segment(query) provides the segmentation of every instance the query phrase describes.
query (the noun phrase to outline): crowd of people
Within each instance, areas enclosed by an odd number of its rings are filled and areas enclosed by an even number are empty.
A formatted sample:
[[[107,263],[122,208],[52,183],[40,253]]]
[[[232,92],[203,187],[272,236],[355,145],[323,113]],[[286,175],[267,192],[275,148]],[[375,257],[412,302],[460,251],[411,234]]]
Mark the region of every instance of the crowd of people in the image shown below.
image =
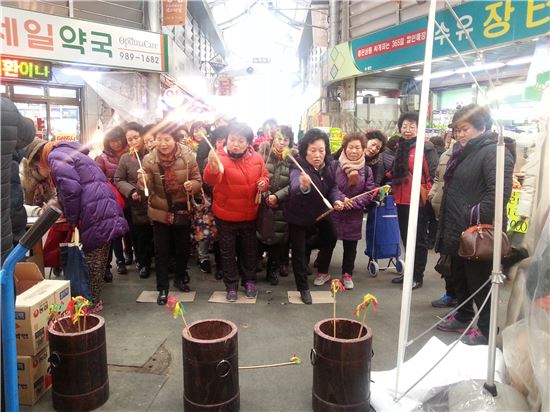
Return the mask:
[[[190,256],[196,256],[200,270],[224,281],[227,301],[236,301],[241,285],[247,298],[256,298],[256,282],[259,264],[266,254],[265,277],[273,286],[290,273],[290,264],[302,302],[312,304],[309,281],[311,252],[318,249],[314,265],[318,269],[312,285],[321,286],[330,281],[329,269],[335,246],[340,239],[343,247],[341,279],[346,288],[352,289],[358,241],[362,239],[362,222],[366,210],[375,206],[376,188],[389,183],[396,202],[401,239],[406,246],[418,122],[417,113],[403,113],[398,120],[398,134],[388,139],[379,129],[346,134],[341,149],[331,154],[328,134],[316,128],[308,130],[296,144],[291,127],[278,125],[271,118],[257,136],[245,123],[218,121],[214,124],[199,122],[183,125],[162,121],[156,124],[142,125],[132,122],[115,127],[105,133],[103,152],[93,160],[85,146],[74,142],[52,142],[36,139],[27,146],[21,182],[27,205],[55,204],[62,208],[70,232],[78,228],[89,268],[93,310],[102,311],[101,288],[103,283],[113,281],[111,262],[114,253],[117,272],[123,276],[134,259],[141,278],[148,278],[155,269],[159,305],[166,304],[170,287],[169,274],[174,273],[173,287],[185,293],[192,289],[192,280],[187,269]],[[492,223],[494,212],[496,134],[491,132],[492,120],[486,108],[471,104],[457,111],[451,125],[456,143],[446,149],[439,141],[426,142],[422,160],[421,193],[419,206],[413,282],[413,290],[422,287],[428,252],[434,242],[436,249],[449,264],[445,276],[446,294],[432,304],[439,307],[451,307],[462,302],[491,276],[490,263],[466,260],[458,256],[459,235],[470,225],[472,213],[480,223]],[[474,314],[471,302],[438,327],[443,331],[462,332]],[[479,318],[479,328],[464,338],[471,344],[487,343],[489,313],[486,305]],[[511,143],[507,146],[504,191],[506,204],[511,192],[514,151]],[[260,234],[261,219],[272,219],[270,235]],[[488,294],[488,286],[474,299],[478,307]],[[403,284],[403,276],[397,276],[391,282]],[[319,220],[330,207],[334,212]]]

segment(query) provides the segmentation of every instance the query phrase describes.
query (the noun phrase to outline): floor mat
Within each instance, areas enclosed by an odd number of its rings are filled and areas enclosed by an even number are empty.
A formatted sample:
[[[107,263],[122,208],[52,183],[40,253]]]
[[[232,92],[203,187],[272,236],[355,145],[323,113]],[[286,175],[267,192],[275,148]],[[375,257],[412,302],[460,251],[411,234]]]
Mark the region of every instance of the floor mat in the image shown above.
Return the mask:
[[[312,304],[332,304],[333,302],[332,292],[328,291],[310,291],[312,298]],[[288,297],[289,303],[294,304],[304,304],[301,299],[299,291],[288,291]]]
[[[208,302],[217,303],[227,303],[248,304],[252,304],[256,303],[257,298],[251,299],[246,297],[244,293],[239,291],[237,301],[233,302],[226,301],[226,291],[215,291],[209,298]]]
[[[169,297],[175,297],[178,301],[187,302],[193,302],[195,298],[196,293],[195,291],[187,292],[173,291],[169,291]],[[159,291],[143,291],[136,300],[136,302],[141,303],[156,303]]]

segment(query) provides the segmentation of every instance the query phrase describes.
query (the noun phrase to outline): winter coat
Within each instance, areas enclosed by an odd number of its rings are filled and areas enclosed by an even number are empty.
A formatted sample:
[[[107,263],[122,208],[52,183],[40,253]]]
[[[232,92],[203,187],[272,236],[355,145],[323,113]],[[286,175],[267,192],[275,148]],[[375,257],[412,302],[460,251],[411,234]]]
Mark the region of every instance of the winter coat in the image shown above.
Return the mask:
[[[14,243],[19,241],[20,238],[24,235],[27,222],[27,216],[24,204],[23,193],[19,173],[19,163],[23,157],[23,149],[20,149],[14,152],[13,157],[11,171],[11,183],[10,187],[11,193],[10,192],[11,200],[11,216],[13,239]]]
[[[303,193],[300,188],[300,179],[301,171],[292,163],[290,173],[289,198],[284,207],[284,218],[288,223],[301,226],[313,226],[316,222],[316,217],[329,210],[318,193],[312,185],[308,193]],[[343,200],[344,196],[339,190],[335,182],[334,169],[330,162],[319,170],[317,170],[306,161],[298,157],[297,160],[310,177],[312,181],[319,189],[325,198],[327,198],[332,204],[337,200]]]
[[[265,243],[272,244],[281,244],[287,242],[288,238],[288,225],[283,215],[283,207],[289,196],[290,166],[288,159],[284,160],[280,158],[271,151],[267,160],[266,165],[269,175],[269,187],[266,196],[273,194],[277,197],[278,201],[277,207],[273,208],[274,229],[275,235],[270,241]]]
[[[340,212],[336,211],[332,213],[332,217],[337,233],[338,240],[360,240],[362,237],[362,222],[364,213],[364,209],[370,202],[373,196],[370,194],[361,197],[353,201],[354,205],[353,209]],[[345,197],[350,198],[375,188],[371,169],[368,165],[359,171],[359,183],[353,186],[348,186],[348,177],[337,160],[333,166],[336,170],[335,175],[336,184],[339,190]]]
[[[88,156],[89,150],[85,147],[75,142],[60,142],[52,150],[48,157],[52,178],[57,190],[59,202],[62,204],[65,216],[69,224],[77,225],[79,229],[84,252],[88,252],[103,246],[128,232],[128,225],[124,217],[123,212],[116,200],[113,190],[108,186],[105,175],[94,161]]]
[[[95,161],[108,179],[112,182],[120,160],[121,156],[129,151],[126,148],[117,153],[109,149],[104,149],[100,155],[96,157]]]
[[[462,160],[457,166],[451,179],[445,183],[436,242],[436,251],[449,255],[457,256],[461,233],[469,227],[476,223],[477,216],[473,216],[474,222],[470,223],[471,210],[479,205],[480,223],[493,224],[494,222],[496,167],[496,150],[497,134],[492,132],[485,132],[480,136],[469,141],[464,148],[462,155]],[[511,194],[512,186],[512,177],[515,159],[515,144],[511,139],[507,139],[504,170],[504,209],[507,204]],[[503,219],[506,220],[506,212]]]
[[[431,188],[429,193],[428,198],[434,211],[435,217],[438,218],[440,212],[440,208],[443,195],[444,185],[444,174],[446,170],[448,161],[451,156],[452,152],[452,147],[451,147],[441,155],[437,169],[434,178],[433,184]]]
[[[137,171],[139,168],[139,163],[133,152],[131,153],[126,153],[121,157],[116,171],[114,177],[114,184],[117,189],[125,199],[126,205],[130,208],[132,219],[132,223],[138,225],[145,225],[150,223],[147,215],[148,209],[148,201],[143,191],[139,190],[138,185],[138,178]],[[137,191],[141,195],[141,201],[136,201],[132,199],[132,194]],[[145,155],[145,150],[139,155],[142,162]]]
[[[241,159],[233,159],[221,148],[217,153],[224,167],[224,173],[214,173],[207,163],[204,173],[204,181],[213,186],[213,212],[218,219],[235,222],[256,220],[259,205],[255,201],[258,190],[257,183],[262,179],[265,183],[262,193],[266,191],[269,185],[269,174],[264,162],[259,154],[249,148]]]
[[[163,180],[163,173],[161,173],[159,165],[159,154],[158,149],[155,149],[144,157],[142,164],[146,177],[149,192],[148,207],[148,216],[150,220],[168,225],[168,215],[176,210],[187,210],[187,203],[188,197],[183,185],[188,180],[192,182],[192,189],[191,194],[199,193],[202,182],[198,166],[193,153],[188,147],[178,143],[175,155],[176,159],[173,165],[177,181],[181,186],[181,190],[175,194],[171,194],[171,205],[169,204],[164,187]],[[140,178],[139,187],[142,191],[144,188],[143,183]]]
[[[409,154],[408,165],[409,177],[403,182],[398,184],[396,183],[392,186],[392,190],[396,204],[401,205],[410,205],[410,200],[412,188],[412,175],[414,167],[414,162],[416,150],[416,144],[410,148]],[[431,189],[432,176],[430,167],[427,161],[427,155],[423,157],[421,183],[427,187],[428,191]],[[437,167],[437,162],[436,165],[433,169],[435,174]],[[391,170],[388,174],[391,176]],[[397,161],[396,157],[393,162]],[[430,143],[432,147],[433,149],[433,144]],[[436,155],[435,149],[434,152]]]
[[[0,121],[1,127],[0,137],[1,141],[0,161],[1,203],[1,221],[0,225],[1,241],[1,258],[3,262],[13,245],[13,240],[11,216],[10,212],[11,204],[11,193],[10,186],[12,179],[12,157],[15,150],[22,149],[34,140],[35,130],[33,123],[30,119],[24,118],[19,112],[13,102],[3,96],[1,99],[1,117]]]

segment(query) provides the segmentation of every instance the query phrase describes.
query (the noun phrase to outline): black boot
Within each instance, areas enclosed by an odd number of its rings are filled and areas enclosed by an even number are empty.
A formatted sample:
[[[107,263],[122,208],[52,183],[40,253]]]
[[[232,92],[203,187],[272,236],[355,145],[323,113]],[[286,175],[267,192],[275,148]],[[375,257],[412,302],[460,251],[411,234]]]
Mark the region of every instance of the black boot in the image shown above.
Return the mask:
[[[160,290],[159,293],[157,300],[157,304],[160,305],[165,305],[167,302],[168,294],[168,290]]]
[[[129,266],[130,265],[133,263],[133,253],[131,249],[129,251],[125,251],[124,253],[125,259],[125,265]]]
[[[278,262],[274,261],[268,260],[266,274],[266,279],[270,284],[274,286],[278,284],[279,283],[278,274],[278,269],[279,265]]]

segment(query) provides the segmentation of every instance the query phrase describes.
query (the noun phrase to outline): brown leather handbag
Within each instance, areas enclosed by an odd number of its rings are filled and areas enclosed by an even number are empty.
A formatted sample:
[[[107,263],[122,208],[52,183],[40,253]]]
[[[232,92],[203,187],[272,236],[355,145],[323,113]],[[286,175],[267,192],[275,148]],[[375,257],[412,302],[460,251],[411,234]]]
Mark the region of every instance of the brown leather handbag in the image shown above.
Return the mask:
[[[470,216],[470,224],[472,224],[474,211],[477,211],[477,224],[470,227],[461,234],[460,243],[458,253],[460,257],[470,260],[489,261],[493,259],[494,237],[494,227],[490,224],[480,224],[479,204],[472,209]],[[511,254],[511,246],[507,235],[503,231],[502,238],[501,256],[505,257]]]

